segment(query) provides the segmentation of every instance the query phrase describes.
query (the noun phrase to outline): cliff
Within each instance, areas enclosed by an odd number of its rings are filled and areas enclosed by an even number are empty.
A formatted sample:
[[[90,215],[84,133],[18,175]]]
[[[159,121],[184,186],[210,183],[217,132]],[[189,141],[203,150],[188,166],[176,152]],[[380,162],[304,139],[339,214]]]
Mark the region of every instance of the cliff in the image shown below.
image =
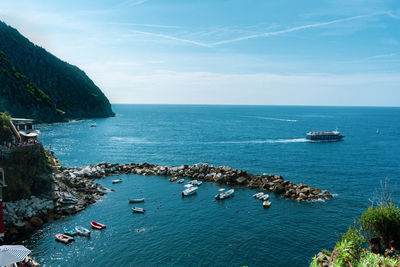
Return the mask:
[[[41,122],[53,122],[84,118],[105,117],[113,116],[110,103],[104,94],[82,70],[61,60],[42,48],[32,43],[15,29],[0,21],[0,111],[6,111],[14,117],[27,117],[35,119]]]
[[[39,144],[17,148],[10,150],[0,150],[0,165],[5,169],[6,182],[7,186],[3,190],[3,197],[4,201],[16,200],[29,198],[32,195],[51,194],[53,190],[52,165],[42,145]]]

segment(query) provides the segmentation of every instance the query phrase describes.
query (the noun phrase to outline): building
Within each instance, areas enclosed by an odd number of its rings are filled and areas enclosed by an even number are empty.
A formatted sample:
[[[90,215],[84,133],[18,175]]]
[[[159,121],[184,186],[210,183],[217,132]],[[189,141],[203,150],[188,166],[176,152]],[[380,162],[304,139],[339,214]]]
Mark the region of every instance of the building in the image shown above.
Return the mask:
[[[26,142],[28,143],[34,140],[37,140],[37,136],[41,133],[40,132],[39,130],[34,129],[34,120],[30,119],[18,118],[12,118],[11,120],[11,124],[12,130],[14,134],[18,140],[17,141],[22,143]]]

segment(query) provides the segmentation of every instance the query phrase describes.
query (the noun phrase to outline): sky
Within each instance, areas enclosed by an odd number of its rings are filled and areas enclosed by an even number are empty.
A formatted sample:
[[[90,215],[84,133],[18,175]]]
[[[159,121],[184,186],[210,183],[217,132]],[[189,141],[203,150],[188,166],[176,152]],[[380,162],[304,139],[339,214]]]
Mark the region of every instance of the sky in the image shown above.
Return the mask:
[[[396,0],[183,0],[73,0],[64,1],[44,0],[1,0],[0,19],[18,30],[34,43],[41,46],[61,59],[79,67],[98,85],[112,103],[163,104],[228,104],[251,105],[305,105],[400,106],[400,2]]]

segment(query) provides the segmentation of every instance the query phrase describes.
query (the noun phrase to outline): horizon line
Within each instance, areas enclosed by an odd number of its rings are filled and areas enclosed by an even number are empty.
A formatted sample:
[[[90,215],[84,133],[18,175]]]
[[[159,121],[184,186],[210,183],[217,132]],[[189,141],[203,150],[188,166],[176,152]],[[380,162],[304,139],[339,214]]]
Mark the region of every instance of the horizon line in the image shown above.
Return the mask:
[[[370,108],[368,107],[385,108],[400,108],[400,104],[399,106],[367,105],[314,105],[292,104],[294,105],[286,104],[195,104],[187,103],[189,104],[175,103],[109,103],[112,105],[169,105],[173,105],[178,106],[176,105],[185,106],[271,106],[292,107],[363,107]]]

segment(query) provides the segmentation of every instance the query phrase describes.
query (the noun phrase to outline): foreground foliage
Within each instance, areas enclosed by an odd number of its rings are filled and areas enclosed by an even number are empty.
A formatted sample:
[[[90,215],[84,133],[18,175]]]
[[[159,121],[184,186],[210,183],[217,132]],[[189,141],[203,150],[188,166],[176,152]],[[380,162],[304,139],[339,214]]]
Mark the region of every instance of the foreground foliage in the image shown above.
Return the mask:
[[[367,241],[374,237],[379,239],[381,244],[386,248],[388,247],[390,240],[400,241],[400,208],[390,201],[376,206],[369,207],[356,222],[353,226],[350,226],[347,232],[343,234],[330,255],[324,251],[317,256],[315,256],[310,264],[311,267],[322,266],[382,266],[389,267],[400,266],[400,260],[399,256],[393,257],[372,253],[368,247]]]

